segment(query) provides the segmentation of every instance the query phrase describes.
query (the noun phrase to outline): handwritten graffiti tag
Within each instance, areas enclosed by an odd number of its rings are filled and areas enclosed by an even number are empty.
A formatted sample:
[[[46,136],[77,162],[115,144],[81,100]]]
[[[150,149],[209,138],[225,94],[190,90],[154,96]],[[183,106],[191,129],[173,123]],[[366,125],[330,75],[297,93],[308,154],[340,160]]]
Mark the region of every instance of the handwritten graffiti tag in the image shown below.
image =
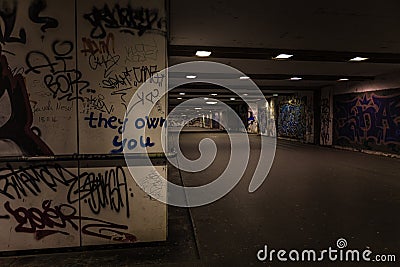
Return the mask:
[[[133,197],[130,192],[131,189],[127,188],[125,172],[122,167],[118,167],[102,172],[85,172],[77,175],[55,163],[53,166],[42,165],[23,167],[15,169],[8,165],[0,170],[0,194],[11,200],[22,199],[31,196],[38,196],[45,190],[49,189],[54,192],[68,190],[67,200],[69,205],[80,201],[88,205],[91,211],[96,214],[99,214],[101,209],[108,207],[113,211],[120,212],[123,207],[128,218],[129,216],[129,197]]]
[[[158,55],[158,50],[156,44],[148,45],[150,44],[137,44],[130,46],[126,46],[125,49],[126,54],[125,63],[132,62],[134,63],[139,62],[144,62],[147,60],[156,60]]]
[[[91,31],[91,38],[97,39],[107,37],[106,28],[111,29],[120,29],[120,32],[141,36],[145,33],[150,32],[155,32],[161,34],[165,34],[165,18],[159,17],[159,13],[157,9],[139,8],[133,8],[129,5],[126,7],[122,7],[116,3],[112,9],[106,3],[103,8],[93,7],[91,13],[85,14],[83,17],[94,27]]]
[[[40,16],[40,13],[46,9],[47,8],[47,4],[45,0],[33,0],[29,8],[29,18],[34,22],[40,24],[45,24],[41,26],[41,30],[44,34],[46,31],[46,29],[53,28],[57,28],[59,24],[57,20],[57,19],[49,17]]]
[[[0,26],[0,43],[4,44],[7,43],[20,43],[25,44],[26,42],[26,32],[24,28],[20,28],[17,37],[13,34],[15,26],[17,13],[17,5],[14,1],[14,5],[13,7],[7,6],[7,2],[3,2],[3,6],[0,10],[0,17],[2,20],[4,24],[4,28]]]
[[[124,242],[134,242],[138,239],[133,235],[123,231],[128,229],[127,225],[122,225],[103,220],[78,215],[76,208],[68,204],[63,204],[52,206],[51,200],[43,200],[41,208],[34,208],[36,207],[27,208],[23,207],[13,208],[12,207],[9,201],[4,203],[4,209],[10,214],[2,217],[2,219],[8,219],[12,218],[16,220],[17,224],[15,228],[15,232],[29,233],[33,233],[36,239],[39,240],[51,235],[56,234],[70,235],[67,231],[63,230],[68,226],[72,227],[75,231],[79,231],[79,220],[83,224],[82,229],[83,234],[110,240]]]
[[[106,208],[107,206],[114,211],[119,212],[124,208],[126,212],[126,217],[130,218],[129,205],[129,196],[133,197],[133,193],[129,193],[132,189],[128,189],[126,176],[122,167],[117,167],[114,169],[107,170],[103,173],[85,172],[80,175],[79,184],[77,179],[71,184],[68,195],[68,203],[72,204],[82,200],[89,205],[91,211],[95,214],[99,214],[102,208]]]
[[[25,75],[31,73],[37,74],[41,74],[42,71],[48,74],[44,75],[43,81],[48,90],[52,93],[52,97],[59,100],[66,99],[70,101],[77,99],[83,101],[82,93],[85,89],[89,90],[90,82],[83,80],[82,73],[77,69],[68,67],[67,63],[73,60],[73,43],[70,41],[56,41],[52,43],[52,48],[54,55],[54,61],[50,60],[49,56],[40,51],[32,51],[27,54],[26,59],[26,64],[29,68],[25,71]]]
[[[82,40],[83,48],[80,52],[84,54],[84,56],[87,56],[87,54],[93,55],[100,54],[115,54],[115,38],[113,34],[109,33],[105,39],[106,40],[94,40],[90,38],[87,38],[83,37]]]

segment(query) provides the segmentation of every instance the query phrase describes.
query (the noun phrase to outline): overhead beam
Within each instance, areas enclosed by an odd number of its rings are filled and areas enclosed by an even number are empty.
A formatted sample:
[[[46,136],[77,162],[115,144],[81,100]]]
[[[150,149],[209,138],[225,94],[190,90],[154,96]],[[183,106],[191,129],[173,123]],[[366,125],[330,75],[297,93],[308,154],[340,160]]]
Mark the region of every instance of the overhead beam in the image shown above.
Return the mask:
[[[288,54],[293,54],[294,56],[288,60],[295,61],[310,61],[333,62],[347,62],[350,64],[358,64],[353,62],[349,62],[349,59],[356,57],[364,57],[369,59],[364,63],[375,63],[400,64],[400,54],[394,53],[379,53],[357,52],[352,52],[313,50],[293,50],[274,48],[262,48],[240,47],[203,46],[183,45],[168,45],[168,56],[171,57],[177,56],[182,57],[191,57],[195,58],[195,54],[197,50],[212,51],[211,58],[251,59],[271,60],[279,54],[283,53]]]

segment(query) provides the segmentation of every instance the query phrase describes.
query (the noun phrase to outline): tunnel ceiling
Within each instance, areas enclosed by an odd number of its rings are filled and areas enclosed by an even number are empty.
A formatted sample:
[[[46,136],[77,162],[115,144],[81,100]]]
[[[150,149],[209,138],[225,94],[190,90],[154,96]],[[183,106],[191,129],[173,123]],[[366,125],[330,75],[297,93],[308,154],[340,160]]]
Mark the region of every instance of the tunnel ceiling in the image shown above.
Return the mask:
[[[170,24],[168,53],[170,65],[196,60],[209,60],[227,64],[238,69],[254,80],[266,95],[277,93],[287,93],[303,90],[315,90],[322,87],[337,84],[341,78],[350,79],[344,83],[354,83],[374,79],[377,75],[400,72],[400,17],[398,13],[400,2],[395,0],[381,2],[377,1],[267,1],[263,0],[243,1],[222,1],[208,0],[198,1],[174,0],[169,2]],[[230,94],[222,89],[211,85],[190,84],[175,90],[170,95],[170,105],[178,103],[179,92],[186,92],[185,98],[207,95],[213,90],[221,93],[218,97],[229,99]],[[205,50],[213,52],[209,58],[200,58],[195,56],[196,50]],[[277,60],[272,58],[282,53],[294,55],[289,60]],[[349,62],[349,59],[359,56],[369,58],[362,62]],[[302,77],[300,81],[290,81],[290,77]]]

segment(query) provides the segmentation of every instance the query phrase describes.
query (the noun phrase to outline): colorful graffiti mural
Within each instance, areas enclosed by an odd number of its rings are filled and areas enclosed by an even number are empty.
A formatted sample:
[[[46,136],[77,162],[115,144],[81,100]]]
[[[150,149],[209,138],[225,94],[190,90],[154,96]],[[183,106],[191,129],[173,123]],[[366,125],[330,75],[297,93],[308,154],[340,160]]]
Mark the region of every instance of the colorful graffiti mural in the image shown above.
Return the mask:
[[[304,139],[306,132],[306,112],[304,102],[303,100],[295,97],[287,97],[280,99],[279,104],[278,129],[278,136],[299,139]]]
[[[360,149],[373,150],[400,154],[400,89],[389,90],[342,95],[338,95],[334,97],[334,118],[333,143],[336,145],[350,147]]]

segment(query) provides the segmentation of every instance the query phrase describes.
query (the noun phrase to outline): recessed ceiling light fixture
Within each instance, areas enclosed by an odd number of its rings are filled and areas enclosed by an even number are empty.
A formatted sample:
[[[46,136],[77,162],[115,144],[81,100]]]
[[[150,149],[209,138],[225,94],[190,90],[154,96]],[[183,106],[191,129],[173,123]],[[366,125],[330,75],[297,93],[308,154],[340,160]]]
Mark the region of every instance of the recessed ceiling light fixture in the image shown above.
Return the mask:
[[[186,78],[189,79],[194,79],[198,77],[195,75],[187,75]]]
[[[247,76],[246,76],[242,76],[238,79],[243,80],[247,80],[251,78]]]
[[[186,93],[183,92],[179,93],[179,95],[186,95],[184,94]]]
[[[273,97],[278,97],[278,94],[273,94]]]
[[[349,79],[347,78],[342,78],[337,81],[349,81]]]
[[[232,97],[232,98],[229,99],[232,101],[234,101],[236,99]]]
[[[213,105],[217,104],[219,102],[215,101],[207,101],[206,104]]]
[[[370,58],[362,57],[355,57],[351,59],[348,61],[357,62],[364,61],[369,59]]]
[[[196,107],[195,110],[201,110],[203,108],[199,107]]]
[[[244,94],[242,95],[244,96],[248,96],[248,94],[246,93]]]
[[[291,78],[290,79],[290,80],[295,81],[302,80],[302,78],[300,77],[293,77]]]
[[[182,100],[182,98],[180,97],[176,98],[179,100]]]
[[[219,94],[213,93],[209,95],[213,96],[217,96]]]
[[[276,59],[288,59],[294,56],[290,54],[280,54],[277,56],[273,58]]]
[[[211,55],[211,51],[197,51],[196,54],[196,56],[201,57],[209,57]]]

